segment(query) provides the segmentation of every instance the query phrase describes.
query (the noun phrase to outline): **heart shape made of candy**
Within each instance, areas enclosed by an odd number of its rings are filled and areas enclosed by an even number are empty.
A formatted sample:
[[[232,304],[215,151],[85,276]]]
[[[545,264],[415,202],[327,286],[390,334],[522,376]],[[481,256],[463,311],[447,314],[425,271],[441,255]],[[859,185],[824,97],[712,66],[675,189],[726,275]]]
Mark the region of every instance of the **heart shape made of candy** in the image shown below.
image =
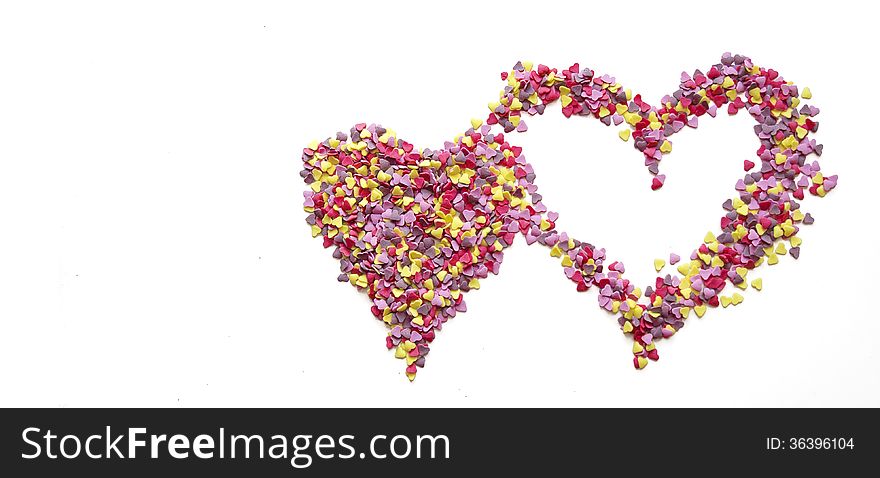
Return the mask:
[[[406,374],[411,381],[424,362],[436,333],[447,320],[466,310],[464,293],[479,288],[479,280],[498,273],[504,252],[520,233],[528,243],[547,247],[579,292],[597,287],[599,306],[615,315],[623,332],[633,337],[633,364],[638,370],[659,357],[655,343],[679,331],[692,311],[701,318],[709,307],[736,305],[744,299],[741,294],[721,295],[727,285],[746,290],[748,272],[763,264],[777,264],[780,255],[799,256],[801,240],[797,235],[800,225],[813,223],[812,217],[799,209],[806,192],[821,197],[836,186],[837,176],[823,176],[817,161],[806,161],[810,155],[822,156],[822,146],[808,136],[818,130],[818,108],[800,103],[812,94],[785,80],[774,70],[757,66],[747,57],[727,53],[705,73],[683,74],[678,89],[653,107],[611,78],[575,64],[564,71],[522,62],[500,76],[507,84],[485,120],[473,120],[465,132],[436,150],[416,148],[389,129],[364,123],[304,148],[302,177],[309,186],[303,203],[314,238],[319,235],[341,265],[340,281],[347,281],[370,296],[372,314],[387,324],[386,347],[406,363]],[[733,196],[724,201],[719,230],[708,232],[700,245],[677,268],[678,275],[658,276],[653,285],[641,290],[624,277],[623,262],[606,260],[605,251],[556,229],[557,214],[545,208],[535,182],[535,173],[518,147],[509,143],[504,135],[528,130],[523,116],[543,114],[545,106],[559,99],[564,116],[592,116],[606,125],[622,126],[620,139],[634,142],[652,176],[651,187],[656,190],[664,185],[665,176],[659,173],[660,160],[673,149],[669,137],[686,127],[697,128],[699,116],[714,117],[725,104],[729,115],[745,109],[756,121],[757,161],[744,160],[745,175],[735,181]],[[668,261],[675,266],[682,258],[672,253]],[[750,284],[760,291],[760,278]],[[658,273],[665,261],[657,260]]]

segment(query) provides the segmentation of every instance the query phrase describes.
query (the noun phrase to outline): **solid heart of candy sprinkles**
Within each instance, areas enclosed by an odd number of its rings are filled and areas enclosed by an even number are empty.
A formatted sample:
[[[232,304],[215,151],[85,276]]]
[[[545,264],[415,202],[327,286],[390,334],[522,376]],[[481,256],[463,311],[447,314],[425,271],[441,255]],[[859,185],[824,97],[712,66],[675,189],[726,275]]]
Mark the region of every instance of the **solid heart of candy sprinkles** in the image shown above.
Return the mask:
[[[600,307],[617,315],[622,332],[633,337],[633,365],[638,369],[659,358],[656,343],[680,331],[691,312],[702,318],[708,308],[735,306],[744,300],[739,292],[722,296],[729,282],[736,289],[763,289],[761,278],[747,279],[749,272],[763,264],[777,264],[781,255],[799,256],[801,240],[797,235],[801,224],[812,224],[813,218],[799,209],[806,192],[821,197],[836,186],[837,176],[824,176],[810,155],[822,156],[822,146],[808,136],[818,130],[818,108],[801,103],[797,85],[783,80],[776,70],[757,67],[745,56],[726,54],[705,73],[682,74],[679,89],[653,107],[606,75],[575,65],[563,70],[521,62],[500,77],[508,83],[485,121],[474,120],[464,133],[436,150],[416,148],[385,127],[362,124],[304,149],[305,211],[314,236],[321,236],[341,265],[340,281],[347,281],[370,296],[372,313],[390,327],[385,346],[406,362],[406,374],[411,381],[424,364],[430,345],[445,322],[466,309],[463,293],[479,288],[479,280],[498,273],[504,251],[520,233],[528,244],[545,245],[579,292],[596,286]],[[715,116],[725,105],[729,115],[744,110],[756,120],[757,160],[744,160],[745,176],[735,182],[735,193],[724,202],[719,231],[708,233],[686,261],[672,253],[667,262],[679,272],[659,277],[642,291],[625,278],[623,262],[605,260],[605,250],[556,230],[557,214],[546,209],[535,183],[535,173],[519,147],[510,144],[504,134],[527,131],[524,115],[542,115],[547,104],[560,100],[564,116],[592,116],[608,126],[620,126],[619,137],[643,154],[655,191],[666,182],[658,167],[663,155],[672,152],[671,136],[686,127],[696,128],[701,115]],[[654,261],[658,273],[667,265],[663,258]],[[808,88],[803,88],[800,98],[811,98]]]

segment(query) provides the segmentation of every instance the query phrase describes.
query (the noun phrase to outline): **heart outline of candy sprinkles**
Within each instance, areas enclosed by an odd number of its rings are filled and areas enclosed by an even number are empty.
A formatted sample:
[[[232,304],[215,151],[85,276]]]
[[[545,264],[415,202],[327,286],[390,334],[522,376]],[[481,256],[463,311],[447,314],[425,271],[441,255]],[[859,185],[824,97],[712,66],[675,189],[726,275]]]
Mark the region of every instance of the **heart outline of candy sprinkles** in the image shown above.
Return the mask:
[[[385,346],[406,362],[406,376],[413,381],[443,323],[466,309],[463,293],[479,288],[479,280],[499,273],[504,251],[519,233],[527,243],[545,245],[580,293],[597,286],[599,307],[616,315],[621,330],[632,337],[633,366],[638,370],[659,359],[656,343],[680,331],[691,312],[702,318],[709,307],[737,305],[744,299],[741,294],[721,295],[728,282],[744,291],[748,286],[747,273],[763,264],[777,264],[780,255],[800,256],[799,224],[812,224],[813,217],[799,208],[806,191],[820,198],[837,186],[837,176],[824,176],[812,155],[821,156],[823,147],[808,135],[817,131],[819,108],[800,103],[812,94],[783,79],[776,70],[755,66],[747,56],[726,54],[706,72],[682,73],[678,91],[662,98],[660,107],[650,105],[611,78],[575,64],[563,70],[521,61],[500,77],[507,83],[498,100],[490,103],[487,120],[471,119],[471,127],[441,148],[419,150],[383,126],[361,123],[333,137],[313,142],[303,149],[304,208],[314,237],[320,236],[340,262],[340,279],[369,294],[372,314],[389,327]],[[754,132],[759,140],[758,161],[744,160],[745,176],[735,182],[735,195],[722,203],[721,233],[708,232],[686,261],[674,253],[668,258],[679,274],[660,276],[644,292],[625,278],[623,262],[606,263],[605,250],[556,230],[557,213],[547,210],[534,182],[536,175],[519,147],[507,142],[504,134],[527,131],[524,115],[542,115],[547,104],[560,100],[563,116],[593,116],[607,126],[624,126],[617,134],[643,154],[654,191],[663,186],[666,177],[658,172],[661,158],[673,150],[669,137],[686,127],[696,128],[700,116],[714,117],[724,105],[731,116],[745,109],[756,121]],[[762,279],[753,279],[752,288],[762,290]],[[657,259],[654,264],[659,273],[666,261]]]

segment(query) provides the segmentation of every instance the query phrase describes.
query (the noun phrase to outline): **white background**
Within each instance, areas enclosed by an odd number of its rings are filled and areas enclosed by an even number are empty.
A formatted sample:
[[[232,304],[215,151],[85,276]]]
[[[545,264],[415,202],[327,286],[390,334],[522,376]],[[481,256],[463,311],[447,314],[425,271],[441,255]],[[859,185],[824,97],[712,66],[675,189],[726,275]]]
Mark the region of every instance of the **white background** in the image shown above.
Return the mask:
[[[324,2],[5,2],[0,9],[0,406],[878,406],[877,271],[876,63],[870,48],[878,43],[873,17],[839,1],[808,7],[739,2],[705,8],[689,1],[679,6],[593,6],[547,2],[428,2],[339,4]],[[817,218],[803,233],[802,256],[749,274],[764,278],[764,292],[747,291],[744,304],[691,318],[681,333],[659,345],[661,360],[639,373],[632,368],[629,340],[596,304],[596,291],[578,295],[544,248],[526,246],[522,238],[506,252],[502,271],[466,297],[470,309],[443,328],[414,384],[384,345],[385,328],[371,316],[367,297],[335,279],[339,267],[304,223],[300,158],[302,147],[361,121],[382,123],[417,145],[437,147],[481,116],[503,85],[497,75],[522,58],[562,68],[575,61],[615,77],[654,104],[677,87],[680,73],[716,63],[724,51],[741,52],[813,91],[821,125],[817,139],[826,145],[822,171],[840,174],[839,188],[823,199],[808,197],[803,206]],[[686,256],[722,215],[721,206],[757,146],[747,114],[702,119],[700,129],[674,136],[675,151],[660,164],[668,183],[655,193],[639,153],[596,120],[561,117],[556,106],[511,141],[524,147],[548,206],[560,212],[560,227],[626,261],[628,275],[644,288],[653,278],[652,259],[676,251]]]

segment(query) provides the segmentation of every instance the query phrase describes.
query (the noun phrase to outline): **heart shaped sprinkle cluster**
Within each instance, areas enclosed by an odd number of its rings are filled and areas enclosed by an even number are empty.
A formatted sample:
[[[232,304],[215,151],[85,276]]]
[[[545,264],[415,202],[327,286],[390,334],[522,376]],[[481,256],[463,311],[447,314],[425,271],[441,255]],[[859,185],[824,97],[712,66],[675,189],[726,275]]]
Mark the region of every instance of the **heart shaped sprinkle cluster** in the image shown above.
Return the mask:
[[[307,146],[303,152],[306,221],[340,262],[340,281],[347,281],[370,296],[373,314],[389,326],[386,346],[407,363],[406,373],[411,381],[424,363],[437,330],[450,318],[466,310],[463,293],[479,287],[479,280],[498,273],[504,251],[520,233],[527,243],[545,246],[580,292],[595,286],[599,291],[599,306],[617,315],[621,329],[633,338],[633,365],[640,369],[659,357],[655,343],[681,329],[691,311],[701,318],[709,307],[736,305],[744,299],[741,294],[721,295],[729,281],[735,288],[747,289],[747,273],[764,263],[777,264],[780,255],[799,256],[798,225],[812,223],[812,217],[799,209],[806,192],[821,197],[836,186],[837,176],[823,176],[817,161],[807,162],[809,155],[821,156],[823,147],[807,136],[818,129],[818,108],[800,104],[800,98],[809,99],[811,93],[783,80],[775,70],[756,67],[748,57],[726,54],[705,73],[683,74],[678,91],[662,99],[660,106],[652,106],[608,76],[575,65],[563,70],[521,62],[500,77],[508,83],[484,120],[473,120],[466,132],[436,150],[416,148],[379,125],[357,124],[350,131]],[[744,160],[745,176],[735,182],[735,194],[724,202],[719,231],[709,232],[687,261],[673,253],[668,260],[679,272],[657,277],[653,285],[641,290],[625,279],[623,262],[606,262],[604,250],[555,229],[557,214],[546,209],[536,188],[534,170],[526,161],[521,148],[510,144],[504,134],[527,131],[524,115],[541,115],[547,105],[559,99],[564,116],[592,116],[607,125],[623,126],[618,136],[641,152],[652,177],[651,189],[662,188],[666,177],[658,172],[661,158],[673,149],[669,137],[686,127],[696,128],[701,115],[715,116],[726,104],[729,115],[745,110],[757,121],[754,131],[760,143],[756,161]],[[665,267],[665,260],[654,261],[658,273]],[[750,284],[760,291],[760,278]]]

